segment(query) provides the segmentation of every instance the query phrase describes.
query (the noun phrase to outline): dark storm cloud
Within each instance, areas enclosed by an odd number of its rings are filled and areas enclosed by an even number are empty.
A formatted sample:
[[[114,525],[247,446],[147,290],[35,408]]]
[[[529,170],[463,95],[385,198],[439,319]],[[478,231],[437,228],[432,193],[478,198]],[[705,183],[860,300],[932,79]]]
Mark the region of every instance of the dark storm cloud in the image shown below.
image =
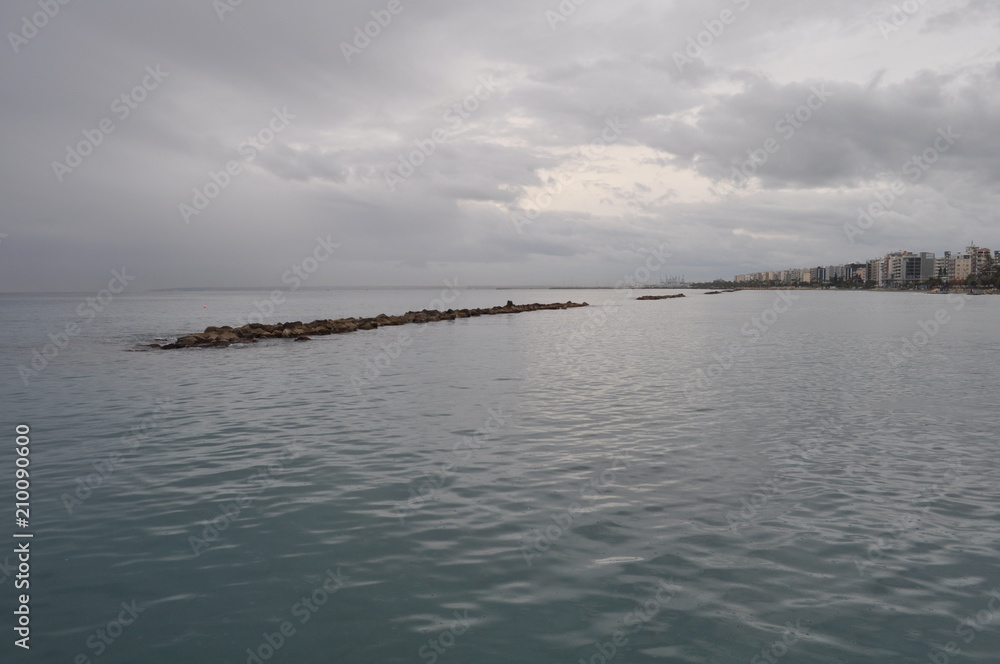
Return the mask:
[[[4,156],[0,182],[4,203],[0,243],[0,291],[86,289],[99,286],[111,269],[132,266],[137,289],[205,285],[271,285],[328,233],[343,249],[317,276],[315,285],[435,284],[459,274],[469,283],[565,283],[569,277],[608,282],[641,261],[641,250],[671,243],[673,272],[702,277],[724,276],[737,269],[839,261],[892,248],[941,251],[987,235],[996,222],[1000,83],[995,31],[1000,12],[989,2],[917,3],[920,10],[893,18],[892,4],[727,0],[699,3],[512,2],[499,4],[410,1],[341,2],[328,7],[305,2],[44,2],[15,0],[0,8],[7,50],[1,57]],[[881,187],[894,179],[948,127],[962,137],[908,188],[888,219],[852,247],[840,228]],[[766,146],[778,148],[744,181],[732,171]],[[511,219],[539,199],[546,204],[536,219],[520,229]]]
[[[996,182],[996,161],[986,158],[1000,147],[1000,107],[995,70],[983,68],[959,75],[924,72],[898,84],[872,86],[824,81],[780,85],[763,78],[744,83],[739,92],[711,97],[692,123],[669,122],[659,131],[653,126],[646,138],[649,144],[673,155],[683,164],[713,178],[746,179],[733,176],[733,170],[754,156],[771,138],[778,149],[756,168],[747,167],[744,172],[758,174],[766,188],[833,187],[852,185],[888,174],[899,174],[907,160],[934,144],[940,130],[951,130],[960,137],[958,143],[940,158],[934,173],[971,177],[988,184]]]
[[[991,25],[995,28],[1000,26],[1000,7],[990,0],[967,0],[963,4],[945,11],[928,19],[925,30],[929,32],[934,31],[945,31],[954,29],[962,26],[983,24]]]

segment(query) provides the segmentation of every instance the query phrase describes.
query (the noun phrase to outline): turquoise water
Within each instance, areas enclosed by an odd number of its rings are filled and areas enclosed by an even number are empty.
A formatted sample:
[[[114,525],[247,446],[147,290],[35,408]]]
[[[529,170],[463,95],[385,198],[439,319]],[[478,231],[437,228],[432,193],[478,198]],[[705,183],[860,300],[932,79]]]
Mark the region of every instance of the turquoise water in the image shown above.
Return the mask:
[[[1000,517],[996,435],[1000,300],[907,294],[806,292],[784,302],[774,292],[748,292],[643,303],[613,291],[463,291],[453,308],[586,299],[592,308],[478,318],[290,342],[171,352],[138,352],[144,343],[246,318],[267,293],[171,293],[118,296],[90,321],[76,312],[86,295],[0,296],[3,385],[3,494],[12,497],[16,425],[31,428],[31,661],[177,663],[614,662],[997,662],[1000,646]],[[399,313],[429,307],[441,292],[413,291],[301,291],[279,306],[267,322]],[[38,372],[31,368],[32,354],[73,321],[83,329]],[[14,578],[0,571],[6,652],[22,654],[13,644]],[[4,511],[13,532],[13,500]]]

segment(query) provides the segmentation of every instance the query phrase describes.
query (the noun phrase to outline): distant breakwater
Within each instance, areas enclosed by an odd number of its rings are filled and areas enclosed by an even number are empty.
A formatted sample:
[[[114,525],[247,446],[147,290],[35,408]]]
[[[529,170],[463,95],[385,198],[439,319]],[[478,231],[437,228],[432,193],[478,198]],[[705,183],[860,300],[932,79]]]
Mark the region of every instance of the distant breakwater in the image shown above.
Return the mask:
[[[685,294],[678,294],[674,295],[647,296],[638,297],[637,300],[642,301],[651,301],[671,299],[682,298],[686,297]]]
[[[509,299],[506,305],[483,309],[463,309],[442,311],[426,310],[395,316],[383,314],[370,318],[353,318],[317,320],[310,323],[294,322],[270,324],[251,323],[238,328],[209,326],[204,332],[179,337],[176,342],[167,345],[149,344],[150,348],[167,350],[200,347],[222,348],[237,343],[255,343],[261,339],[278,338],[289,338],[298,341],[309,341],[311,336],[322,336],[354,332],[360,330],[371,330],[383,327],[425,323],[491,315],[510,314],[544,310],[558,310],[590,306],[586,303],[576,303],[569,301],[564,303],[515,305]]]

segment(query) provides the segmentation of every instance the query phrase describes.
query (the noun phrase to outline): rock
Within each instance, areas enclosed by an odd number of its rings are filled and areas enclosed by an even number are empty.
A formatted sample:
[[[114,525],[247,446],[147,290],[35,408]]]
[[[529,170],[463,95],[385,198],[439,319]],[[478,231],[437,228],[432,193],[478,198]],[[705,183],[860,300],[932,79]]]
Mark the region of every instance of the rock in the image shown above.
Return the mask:
[[[642,301],[649,301],[671,299],[684,298],[686,294],[675,294],[677,295],[649,296],[642,296],[637,298],[637,300]]]
[[[352,318],[316,320],[308,324],[297,321],[267,325],[260,323],[251,323],[238,328],[226,326],[210,326],[202,333],[183,336],[173,343],[164,345],[150,344],[148,348],[171,349],[199,347],[226,347],[234,343],[256,343],[259,339],[278,338],[290,338],[296,341],[310,341],[312,336],[349,333],[359,330],[374,330],[382,326],[395,326],[415,323],[420,324],[488,315],[513,314],[531,311],[556,310],[588,306],[586,302],[578,304],[571,301],[563,303],[516,305],[509,299],[504,306],[485,309],[449,309],[445,312],[425,309],[419,312],[411,311],[399,316],[379,315],[373,318]]]

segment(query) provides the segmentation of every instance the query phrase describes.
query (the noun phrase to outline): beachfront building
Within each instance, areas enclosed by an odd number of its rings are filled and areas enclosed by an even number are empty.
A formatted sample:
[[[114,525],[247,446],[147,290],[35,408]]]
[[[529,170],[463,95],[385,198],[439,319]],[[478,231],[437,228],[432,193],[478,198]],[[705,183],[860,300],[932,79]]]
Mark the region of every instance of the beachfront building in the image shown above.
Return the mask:
[[[924,252],[917,254],[907,251],[901,251],[886,255],[884,262],[884,267],[880,273],[882,278],[878,285],[892,288],[903,287],[920,283],[935,276],[935,255],[930,252]]]
[[[954,279],[959,282],[963,281],[973,274],[973,260],[971,256],[967,254],[958,254],[955,259]]]
[[[770,271],[736,275],[734,280],[738,283],[757,283],[786,285],[815,284],[873,283],[880,288],[901,288],[912,287],[936,278],[946,283],[961,282],[973,275],[991,276],[996,266],[1000,265],[1000,251],[995,251],[972,244],[962,253],[945,252],[941,258],[930,252],[915,253],[901,250],[863,262],[776,271]]]
[[[966,247],[966,254],[970,257],[971,265],[971,275],[985,275],[991,273],[993,266],[993,255],[990,249],[976,246],[974,244]]]
[[[943,257],[935,258],[934,276],[947,284],[955,280],[955,258],[950,251],[945,251]]]
[[[890,287],[892,283],[891,263],[894,256],[894,254],[889,254],[877,260],[877,275],[875,280],[879,288]]]
[[[879,273],[880,259],[871,259],[866,262],[865,271],[865,282],[879,282]]]
[[[1000,252],[993,252],[989,249],[972,244],[966,247],[964,252],[959,252],[954,255],[950,252],[945,252],[945,261],[939,262],[937,272],[938,276],[947,282],[962,282],[970,277],[990,275],[997,262],[997,258]]]

